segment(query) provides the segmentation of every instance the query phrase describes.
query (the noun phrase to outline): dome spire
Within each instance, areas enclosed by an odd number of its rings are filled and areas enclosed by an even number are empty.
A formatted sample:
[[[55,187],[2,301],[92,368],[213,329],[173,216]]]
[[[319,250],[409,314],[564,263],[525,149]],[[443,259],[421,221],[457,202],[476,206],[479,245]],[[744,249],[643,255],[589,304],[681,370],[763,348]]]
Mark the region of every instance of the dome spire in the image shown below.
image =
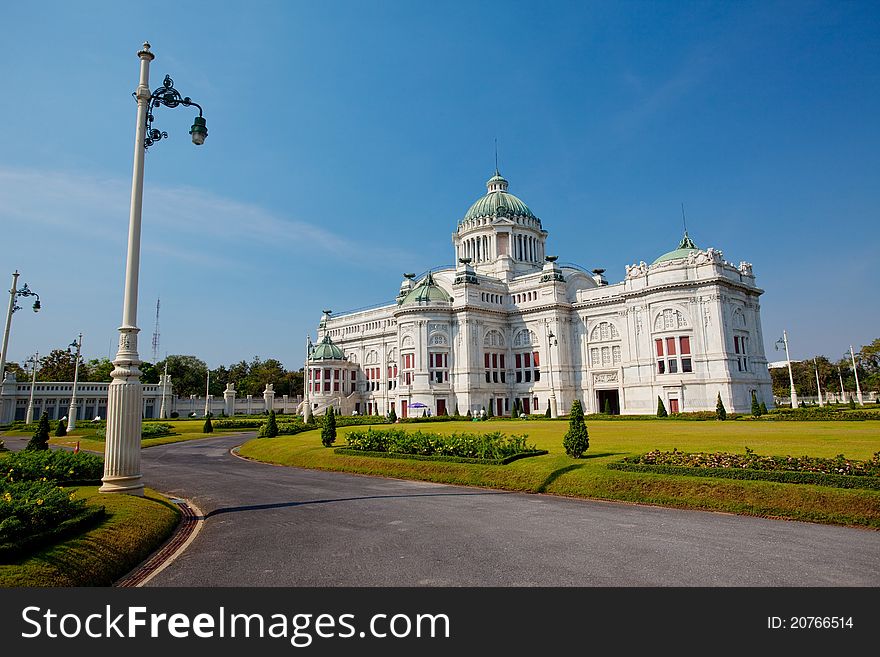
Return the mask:
[[[498,151],[497,136],[494,141],[495,143],[495,176],[501,177],[500,176],[498,164]]]

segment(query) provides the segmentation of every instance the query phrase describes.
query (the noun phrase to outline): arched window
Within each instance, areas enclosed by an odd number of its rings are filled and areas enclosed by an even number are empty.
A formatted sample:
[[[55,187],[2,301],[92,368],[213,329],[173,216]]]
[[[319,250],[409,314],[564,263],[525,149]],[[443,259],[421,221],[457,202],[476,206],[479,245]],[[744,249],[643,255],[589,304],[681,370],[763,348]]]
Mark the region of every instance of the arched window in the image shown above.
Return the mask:
[[[592,330],[590,336],[591,342],[604,341],[619,339],[620,337],[619,333],[615,325],[610,322],[604,321],[596,325]]]
[[[484,341],[485,346],[497,347],[504,346],[504,338],[500,331],[492,329],[485,334]]]
[[[689,323],[684,313],[678,309],[667,308],[658,313],[654,322],[654,331],[676,330],[688,327]]]

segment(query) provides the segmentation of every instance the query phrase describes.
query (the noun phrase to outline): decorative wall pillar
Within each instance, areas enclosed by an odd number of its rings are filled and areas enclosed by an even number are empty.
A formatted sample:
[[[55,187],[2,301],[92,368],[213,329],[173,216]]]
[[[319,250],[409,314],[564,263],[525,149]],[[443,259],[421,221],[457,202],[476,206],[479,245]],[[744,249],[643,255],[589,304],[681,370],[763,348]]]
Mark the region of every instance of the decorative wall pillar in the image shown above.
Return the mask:
[[[234,383],[227,383],[226,388],[223,394],[226,416],[232,417],[235,413],[235,403],[236,393]]]
[[[265,412],[268,413],[274,409],[274,385],[271,383],[267,383],[263,395],[264,400]]]

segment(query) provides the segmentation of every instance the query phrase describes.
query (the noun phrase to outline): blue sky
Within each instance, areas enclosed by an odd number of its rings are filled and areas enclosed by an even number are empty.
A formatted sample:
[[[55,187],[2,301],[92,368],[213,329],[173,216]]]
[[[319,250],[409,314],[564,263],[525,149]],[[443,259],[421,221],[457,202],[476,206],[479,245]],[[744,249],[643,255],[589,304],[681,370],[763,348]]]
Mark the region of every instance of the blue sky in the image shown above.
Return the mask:
[[[260,355],[297,367],[323,307],[341,311],[393,299],[403,273],[453,262],[450,234],[494,169],[493,139],[498,138],[501,171],[550,232],[548,251],[620,281],[627,263],[649,261],[676,245],[682,233],[680,203],[685,202],[690,233],[699,246],[720,248],[728,260],[753,262],[762,297],[763,325],[769,360],[780,358],[772,344],[786,327],[795,358],[821,353],[833,358],[880,335],[880,306],[876,280],[880,194],[880,7],[877,3],[529,2],[223,2],[198,6],[161,2],[14,3],[4,8],[4,37],[0,42],[4,89],[0,112],[0,277],[6,287],[15,268],[43,300],[42,313],[16,312],[9,349],[11,361],[66,345],[82,330],[86,358],[115,354],[127,234],[139,45],[145,38],[153,44],[152,88],[169,72],[177,89],[203,105],[210,137],[202,148],[189,143],[190,110],[158,108],[155,125],[171,135],[147,152],[139,313],[141,356],[149,360],[156,299],[162,297],[160,353],[195,354],[214,366]]]

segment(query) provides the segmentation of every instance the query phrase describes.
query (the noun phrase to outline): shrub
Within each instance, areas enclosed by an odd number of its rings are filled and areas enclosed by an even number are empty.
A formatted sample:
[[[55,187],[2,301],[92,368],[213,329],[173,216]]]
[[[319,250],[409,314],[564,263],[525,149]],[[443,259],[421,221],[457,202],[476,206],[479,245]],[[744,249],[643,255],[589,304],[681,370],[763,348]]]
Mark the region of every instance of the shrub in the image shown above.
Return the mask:
[[[469,419],[473,418],[472,417],[472,413],[470,409],[467,412],[466,417]]]
[[[172,434],[173,428],[170,424],[158,422],[143,422],[141,428],[141,439],[147,438],[164,436]],[[96,430],[95,437],[101,440],[104,440],[106,436],[106,428]]]
[[[388,422],[393,424],[397,422],[397,417],[394,408],[392,408],[388,416]]]
[[[850,394],[849,403],[849,408],[854,410],[856,407],[856,405],[854,397]]]
[[[203,433],[208,434],[213,432],[213,427],[210,413],[208,414],[205,420],[203,427]]]
[[[610,399],[606,398],[603,411],[605,415],[612,415],[612,408],[610,403]]]
[[[66,421],[59,420],[56,428],[55,435],[57,437],[63,437],[67,435]]]
[[[170,416],[171,419],[175,419],[179,417],[179,413],[176,411],[171,411]]]
[[[760,403],[759,405],[755,391],[752,391],[751,396],[751,412],[752,416],[756,417],[760,417],[761,413]]]
[[[719,391],[717,398],[716,409],[716,419],[721,420],[726,420],[727,416],[726,410],[725,408]]]
[[[70,493],[47,481],[28,481],[10,482],[0,482],[0,544],[9,544],[51,530],[62,522],[85,512],[85,500],[75,500],[75,493]]]
[[[6,452],[10,451],[9,450],[5,445],[3,440],[0,440],[0,453]]]
[[[32,437],[25,447],[26,450],[48,450],[48,446],[50,427],[47,413],[43,412],[41,416],[36,429]]]
[[[518,418],[521,412],[520,402],[519,398],[514,398],[513,408],[511,417]]]
[[[52,481],[57,482],[90,481],[100,479],[103,473],[103,461],[99,456],[83,452],[76,453],[62,450],[40,450],[38,451],[24,451],[9,453],[0,459],[0,481],[16,482],[21,481]]]
[[[657,417],[667,417],[668,415],[667,411],[660,396],[658,396],[658,404],[656,413]]]
[[[545,419],[546,418],[551,418],[552,416],[551,411],[550,400],[548,399],[547,409],[546,410],[544,414]]]
[[[509,458],[517,454],[537,452],[535,446],[526,444],[527,435],[515,435],[508,437],[498,432],[484,434],[466,433],[454,433],[450,435],[443,435],[434,433],[408,432],[400,428],[388,428],[374,431],[370,428],[366,431],[353,431],[346,435],[347,449],[358,451],[407,455],[452,457],[487,460],[495,460]]]
[[[492,418],[493,416],[492,406],[491,399],[487,410],[486,417],[488,418]]]
[[[457,403],[456,402],[454,409],[454,416],[459,416],[459,408]],[[880,402],[880,398],[878,398],[878,402]]]
[[[766,405],[763,401],[761,401],[760,406],[760,415],[766,415],[768,412]]]
[[[335,414],[333,407],[332,406],[328,408],[324,417],[321,435],[322,444],[326,447],[330,447],[335,441],[337,436]]]
[[[655,450],[639,456],[624,458],[623,462],[635,464],[682,467],[687,468],[733,469],[746,469],[768,471],[782,471],[880,478],[880,452],[876,452],[871,459],[864,461],[848,459],[841,454],[832,459],[806,456],[797,457],[787,456],[761,456],[746,446],[744,454],[738,454],[721,452],[707,453],[685,453],[674,449],[670,452]]]
[[[583,454],[589,447],[589,441],[587,428],[584,421],[584,417],[580,401],[576,399],[572,404],[571,410],[569,416],[569,428],[563,439],[563,445],[567,454],[571,457],[576,458],[581,458]]]
[[[279,435],[279,431],[274,410],[269,413],[267,422],[261,426],[259,434],[260,437],[267,437],[271,438]]]

